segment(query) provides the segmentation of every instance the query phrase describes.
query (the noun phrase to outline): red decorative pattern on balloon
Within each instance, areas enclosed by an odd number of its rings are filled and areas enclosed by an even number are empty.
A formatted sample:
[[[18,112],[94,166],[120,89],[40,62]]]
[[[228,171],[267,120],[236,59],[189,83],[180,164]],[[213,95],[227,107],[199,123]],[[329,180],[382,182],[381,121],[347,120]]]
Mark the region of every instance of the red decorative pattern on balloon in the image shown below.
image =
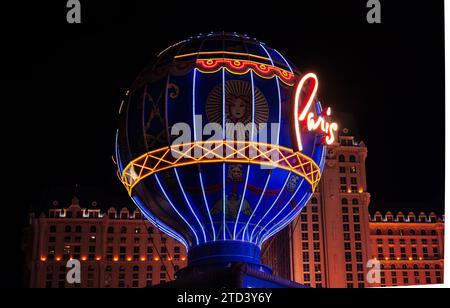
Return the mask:
[[[216,59],[197,59],[196,62],[198,70],[203,73],[214,73],[218,71],[222,68],[224,68],[231,73],[236,74],[242,75],[247,73],[251,70],[256,74],[263,78],[270,79],[276,77],[285,84],[292,87],[295,83],[295,76],[294,74],[283,69],[278,67],[254,61],[248,60],[240,60],[224,58],[218,58]]]

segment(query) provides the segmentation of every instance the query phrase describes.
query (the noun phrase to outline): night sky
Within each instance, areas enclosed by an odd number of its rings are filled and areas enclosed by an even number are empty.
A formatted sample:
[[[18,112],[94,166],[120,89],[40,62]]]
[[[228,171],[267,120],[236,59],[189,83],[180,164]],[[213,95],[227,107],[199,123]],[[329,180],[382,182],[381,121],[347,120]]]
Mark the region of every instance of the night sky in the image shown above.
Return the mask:
[[[8,79],[14,83],[7,108],[15,125],[7,127],[7,138],[12,147],[9,154],[17,164],[7,164],[7,168],[14,168],[7,176],[14,180],[14,210],[18,215],[14,225],[18,231],[26,218],[27,208],[45,209],[55,198],[67,203],[75,192],[75,184],[79,185],[77,193],[86,206],[92,199],[107,205],[122,205],[129,200],[115,174],[115,167],[111,159],[119,105],[122,96],[142,68],[167,46],[193,35],[213,31],[224,31],[244,33],[256,38],[277,49],[304,71],[316,72],[320,80],[319,96],[324,103],[333,107],[335,114],[350,114],[353,119],[347,126],[368,146],[367,172],[368,190],[371,194],[371,210],[397,210],[434,211],[443,214],[444,204],[444,56],[443,1],[429,1],[418,6],[406,1],[382,1],[382,24],[367,24],[366,19],[366,1],[330,1],[254,2],[259,4],[226,1],[213,5],[213,1],[182,5],[171,2],[166,7],[156,6],[150,1],[109,1],[82,1],[82,25],[66,24],[66,1],[37,1],[8,12],[11,18],[7,27],[11,55],[8,60],[13,69]]]

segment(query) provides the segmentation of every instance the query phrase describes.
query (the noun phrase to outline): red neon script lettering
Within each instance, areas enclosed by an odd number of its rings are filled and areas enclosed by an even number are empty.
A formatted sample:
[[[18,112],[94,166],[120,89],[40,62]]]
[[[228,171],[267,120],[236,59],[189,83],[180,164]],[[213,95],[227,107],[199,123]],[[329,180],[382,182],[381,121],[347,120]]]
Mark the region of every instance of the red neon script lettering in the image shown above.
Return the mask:
[[[331,110],[328,106],[324,116],[320,115],[315,115],[314,112],[310,111],[312,103],[314,102],[318,87],[318,79],[316,75],[312,73],[309,73],[302,77],[302,78],[298,84],[295,95],[294,112],[295,134],[296,132],[297,146],[299,151],[303,150],[301,139],[300,124],[304,123],[308,131],[315,131],[319,129],[325,134],[323,141],[327,144],[332,144],[335,140],[335,133],[338,128],[338,124],[328,121],[325,117],[329,118],[331,114]],[[306,90],[304,100],[306,102],[302,108],[301,94],[304,86],[307,81],[309,81],[309,86]]]

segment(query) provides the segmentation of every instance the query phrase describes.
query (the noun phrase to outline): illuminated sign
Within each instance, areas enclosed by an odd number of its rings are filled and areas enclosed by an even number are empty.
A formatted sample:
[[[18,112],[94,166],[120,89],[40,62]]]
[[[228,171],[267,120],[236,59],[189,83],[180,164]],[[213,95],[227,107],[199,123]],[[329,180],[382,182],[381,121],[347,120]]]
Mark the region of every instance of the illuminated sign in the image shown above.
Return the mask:
[[[328,120],[331,114],[331,109],[327,108],[321,115],[317,115],[313,112],[311,110],[312,103],[315,101],[315,97],[318,89],[318,79],[316,75],[312,73],[304,75],[298,84],[295,95],[294,110],[294,115],[295,131],[298,151],[303,151],[300,128],[301,123],[309,131],[321,130],[324,134],[324,138],[323,140],[325,144],[332,144],[335,139],[335,133],[338,128],[337,124]],[[303,89],[305,94],[303,101],[301,98],[302,91]],[[307,82],[309,86],[305,90],[303,88]]]

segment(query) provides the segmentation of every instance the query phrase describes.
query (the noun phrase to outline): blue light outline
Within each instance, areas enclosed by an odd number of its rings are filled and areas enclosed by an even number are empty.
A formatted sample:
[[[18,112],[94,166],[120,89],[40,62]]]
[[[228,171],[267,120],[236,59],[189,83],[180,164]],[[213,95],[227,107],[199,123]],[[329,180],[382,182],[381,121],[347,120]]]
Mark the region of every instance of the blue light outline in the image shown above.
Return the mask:
[[[308,195],[308,202],[313,193],[314,192],[310,192],[306,194],[305,195],[289,213],[280,223],[279,225],[281,226],[285,226],[290,223],[293,219],[295,219],[297,215],[296,211],[301,202],[303,202],[304,198]],[[326,150],[325,152],[326,147],[321,148],[323,151],[320,163],[319,165],[321,166],[321,170],[323,170],[323,166],[325,162]],[[267,232],[265,236],[261,238],[261,244],[269,237],[278,232],[281,229],[277,228],[275,232]],[[284,222],[288,221],[287,222],[287,223]]]
[[[255,231],[264,218],[268,215],[284,191],[284,189],[286,186],[291,175],[291,172],[289,172],[284,184],[277,197],[272,204],[269,209],[263,216],[260,220],[255,226],[251,234],[250,238],[250,242],[252,242],[253,238],[253,235]]]
[[[268,185],[270,179],[272,175],[272,173],[269,173],[264,187],[257,204],[250,217],[243,231],[242,240],[244,240],[246,229],[247,231],[250,222],[259,206],[263,198]]]
[[[183,188],[183,186],[180,180],[177,170],[177,168],[175,168],[173,169],[177,180],[178,185],[184,197],[184,199],[188,206],[195,219],[199,225],[204,237],[204,241],[206,242],[206,235],[203,226],[200,221],[190,203]],[[199,242],[198,237],[196,233],[197,244],[198,246]],[[194,128],[194,137],[195,135],[195,126]],[[169,75],[169,79],[170,81],[170,77]],[[158,182],[159,184],[159,180],[158,178]],[[171,202],[170,202],[168,203],[173,203]]]
[[[211,226],[213,233],[213,241],[216,241],[216,234],[213,220],[210,212],[209,207],[206,196],[204,188],[203,180],[202,175],[202,173],[200,169],[199,172],[200,181],[202,188],[202,192],[205,203],[211,224]]]
[[[234,227],[233,238],[233,240],[236,240],[236,233],[237,227],[242,209],[243,202],[244,202],[247,189],[249,174],[251,169],[251,165],[247,165],[247,173],[245,182],[242,196],[239,208]],[[255,114],[255,88],[254,83],[253,72],[254,71],[250,70],[250,76],[252,88],[252,126],[250,138],[251,141],[254,141],[254,130],[255,122],[254,124]]]
[[[213,240],[216,241],[216,235],[214,225],[207,200],[204,186],[203,181],[201,169],[201,166],[199,166],[199,173],[200,183],[207,213],[211,223],[211,226],[213,234]],[[193,115],[194,141],[197,141],[196,128],[196,119],[195,121],[196,113],[195,109],[196,105],[196,84],[197,68],[194,68],[193,81],[193,88],[192,92],[193,102]],[[205,241],[206,243],[206,238]]]
[[[254,215],[254,214],[258,208],[267,188],[270,179],[273,173],[269,173],[266,183],[260,197],[256,206],[245,226],[243,231],[242,240],[244,240],[246,229],[247,231],[250,222]],[[278,78],[275,78],[277,86],[278,96],[278,107],[279,111],[278,118],[279,116],[278,131],[276,144],[279,145],[280,136],[281,132],[281,98],[280,87],[279,83]],[[260,45],[265,52],[269,58],[272,65],[274,65],[272,58],[266,48],[260,43]]]
[[[174,238],[184,245],[188,251],[189,246],[183,237],[174,230],[168,226],[152,215],[148,209],[144,206],[143,206],[141,201],[139,200],[138,196],[135,195],[131,197],[133,201],[136,205],[143,213],[147,220],[148,220],[156,227],[170,236]]]
[[[173,204],[162,186],[156,173],[154,175],[159,187],[160,187],[161,190],[169,204],[170,204],[177,214],[178,214],[191,230],[193,233],[196,239],[196,245],[200,244],[199,243],[198,235],[189,223],[184,217],[177,209]]]
[[[259,231],[257,236],[256,238],[256,242],[258,242],[258,238],[262,237],[262,235],[264,231],[269,225],[271,223],[281,214],[290,203],[296,195],[300,189],[304,181],[304,178],[302,178],[302,180],[295,191],[290,198],[279,212]],[[266,233],[270,231],[273,227],[271,228],[269,228]]]
[[[223,194],[223,202],[222,206],[223,218],[223,237],[225,241],[226,239],[226,190],[225,169],[225,163],[222,164]],[[225,127],[226,125],[225,120],[226,122],[225,111],[226,102],[225,91],[225,68],[222,68],[222,118],[223,140],[226,140]]]
[[[279,83],[278,78],[275,78],[277,86],[279,104],[279,120],[277,140],[276,144],[279,145],[279,141],[281,132],[281,123],[282,119],[281,114],[282,113],[281,106],[281,98],[280,87]],[[275,65],[272,58],[269,53],[264,46],[260,43],[260,45],[266,53],[269,58],[272,65],[272,66],[276,66]]]
[[[262,245],[266,239],[272,236],[291,222],[296,218],[298,213],[296,213],[299,206],[304,200],[305,197],[308,197],[306,202],[305,203],[309,201],[310,198],[313,194],[313,192],[309,192],[304,196],[282,221],[280,221],[279,226],[279,227],[274,229],[273,231],[268,230],[264,236],[261,236],[260,241],[260,245]],[[323,170],[325,161],[326,151],[326,146],[321,146],[322,154],[318,165],[321,171]],[[319,101],[317,106],[319,114],[322,110],[322,107],[320,102]]]
[[[122,176],[123,172],[123,167],[120,156],[119,150],[118,137],[119,133],[119,129],[117,129],[116,132],[116,136],[115,149],[116,159],[119,170],[119,175]]]
[[[261,246],[264,242],[266,240],[278,232],[285,227],[290,223],[298,216],[294,215],[288,219],[286,219],[278,224],[278,226],[275,230],[271,232],[266,234],[265,236],[261,237],[260,242],[258,245]],[[312,195],[312,192],[309,192],[302,198],[292,210],[286,217],[289,217],[298,207],[301,203],[306,204],[306,203]],[[304,200],[307,197],[307,201],[305,203]]]
[[[191,205],[188,199],[182,184],[181,183],[178,173],[176,168],[173,169],[177,179],[180,189],[189,208],[195,219],[199,225],[204,237],[204,242],[207,242],[206,238],[206,234],[202,224],[199,219]]]
[[[289,68],[292,74],[293,73],[294,73],[291,67],[288,62],[280,52],[279,52],[275,49],[273,49],[283,60]]]

